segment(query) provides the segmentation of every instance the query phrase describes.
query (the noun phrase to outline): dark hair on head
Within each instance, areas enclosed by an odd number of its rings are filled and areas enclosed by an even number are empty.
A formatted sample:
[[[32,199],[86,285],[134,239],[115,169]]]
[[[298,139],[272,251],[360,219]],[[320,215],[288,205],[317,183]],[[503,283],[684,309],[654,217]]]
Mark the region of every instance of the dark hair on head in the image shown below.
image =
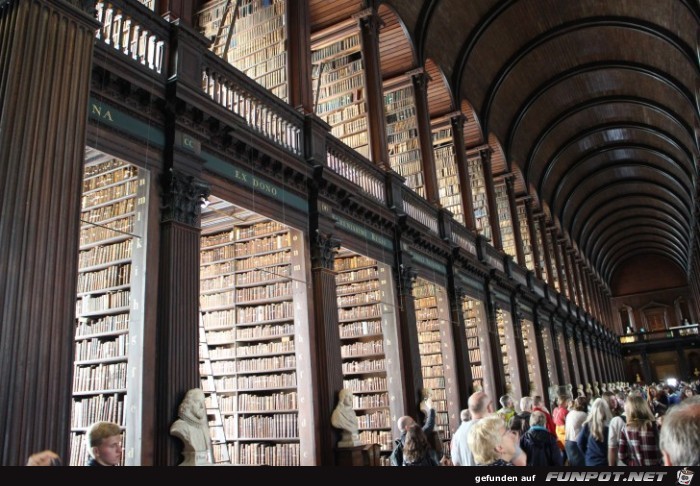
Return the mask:
[[[419,424],[414,424],[407,429],[403,450],[403,456],[405,461],[410,462],[414,462],[419,460],[429,451],[429,444],[426,435]]]
[[[587,409],[588,401],[586,397],[577,397],[574,401],[574,410],[583,412],[587,412]]]

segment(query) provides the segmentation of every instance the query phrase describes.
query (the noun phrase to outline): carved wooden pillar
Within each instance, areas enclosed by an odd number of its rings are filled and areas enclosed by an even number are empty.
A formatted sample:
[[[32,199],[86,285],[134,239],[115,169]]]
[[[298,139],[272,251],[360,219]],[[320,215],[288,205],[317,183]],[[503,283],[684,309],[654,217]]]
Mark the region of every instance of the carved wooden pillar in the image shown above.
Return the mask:
[[[390,167],[388,153],[386,131],[386,119],[379,50],[379,30],[382,22],[379,16],[373,8],[369,8],[352,16],[359,21],[365,68],[365,94],[367,102],[370,152],[370,158],[375,164],[384,167]]]
[[[0,328],[0,438],[0,465],[24,465],[30,453],[49,448],[55,450],[64,461],[68,461],[73,366],[75,305],[79,246],[78,238],[88,100],[95,30],[98,26],[93,17],[78,7],[61,0],[12,0],[0,3],[0,166]]]
[[[512,323],[514,336],[516,359],[518,370],[521,394],[524,396],[529,393],[530,388],[527,357],[526,359],[523,343],[523,337],[522,322],[524,317],[520,309],[520,305],[517,300],[517,293],[511,296],[511,306],[513,310],[512,317]]]
[[[491,148],[485,148],[479,151],[483,169],[489,214],[489,222],[491,226],[492,238],[492,245],[497,249],[502,250],[502,240],[499,221],[494,183],[491,160]]]
[[[579,368],[576,362],[578,358],[577,357],[576,345],[573,333],[565,321],[563,327],[565,342],[565,346],[568,360],[569,370],[572,385],[574,388],[579,384],[583,384],[579,372]]]
[[[421,68],[410,72],[414,93],[416,109],[416,116],[423,166],[426,200],[436,207],[440,207],[439,193],[432,141],[432,134],[430,122],[430,115],[427,96],[427,85],[429,81],[429,77]]]
[[[549,327],[549,323],[542,319],[540,315],[537,311],[537,306],[534,307],[533,325],[535,333],[535,344],[537,349],[538,363],[538,368],[536,371],[540,376],[542,382],[543,388],[540,392],[544,397],[548,396],[548,390],[553,383],[560,384],[558,369],[552,370],[552,376],[551,381],[548,370],[547,352],[545,348],[545,339],[549,338],[549,345],[552,345],[550,332],[548,336],[544,329]],[[559,359],[553,360],[558,363]]]
[[[288,62],[289,104],[306,114],[313,113],[313,106],[311,72],[311,57],[309,52],[310,40],[310,25],[308,0],[298,0],[287,3],[288,32]]]
[[[486,302],[487,326],[490,332],[486,338],[489,342],[491,353],[488,357],[482,356],[482,363],[486,364],[486,360],[490,360],[489,364],[493,372],[494,381],[493,388],[500,396],[506,391],[505,375],[501,346],[497,330],[498,329],[496,313],[497,311],[497,305],[495,297],[495,286],[494,281],[488,278],[485,285],[486,293]],[[492,397],[492,399],[497,402],[498,397]]]
[[[465,295],[464,289],[455,285],[455,281],[453,267],[454,262],[449,262],[447,267],[448,271],[448,294],[450,303],[452,327],[452,331],[455,349],[455,361],[457,368],[457,377],[460,403],[465,404],[467,403],[469,395],[473,392],[472,387],[473,380],[469,358],[466,334],[465,329],[464,316],[462,310],[462,300]]]
[[[338,393],[343,387],[341,345],[339,331],[337,294],[334,267],[335,254],[340,246],[340,241],[327,234],[316,234],[311,243],[313,295],[313,306],[315,329],[313,343],[316,355],[316,376],[315,385],[318,398],[315,417],[318,443],[317,448],[320,458],[319,465],[333,465],[335,460],[334,450],[338,437],[329,420],[336,404]]]
[[[566,381],[561,357],[565,358],[565,350],[559,350],[559,332],[558,330],[552,321],[551,317],[544,317],[540,323],[541,329],[548,328],[550,332],[552,351],[554,357],[553,361],[554,361],[555,370],[553,380],[557,385],[564,385]],[[536,316],[539,320],[540,317],[537,313]]]
[[[533,214],[532,201],[531,197],[527,196],[524,201],[526,210],[527,222],[530,234],[531,245],[533,256],[536,277],[541,280],[543,279],[543,274],[540,262],[542,258],[540,254],[540,248],[537,242],[537,226],[535,218]]]
[[[157,328],[156,335],[156,402],[154,452],[154,465],[173,465],[179,463],[179,442],[169,435],[170,424],[176,418],[179,404],[187,391],[201,386],[199,370],[199,342],[198,325],[199,321],[200,229],[201,200],[209,195],[209,186],[193,176],[172,168],[161,177],[162,193],[162,204]]]
[[[577,288],[571,263],[570,255],[570,251],[564,239],[561,239],[560,242],[562,255],[562,259],[567,282],[569,301],[573,304],[579,305],[576,288]]]
[[[190,26],[193,26],[193,21],[195,12],[194,9],[194,3],[187,0],[160,0],[156,2],[157,13],[170,20],[180,19]],[[235,5],[236,1],[231,4]]]
[[[472,231],[476,233],[476,228],[474,219],[473,198],[469,173],[468,170],[468,162],[464,139],[464,124],[466,121],[466,116],[461,113],[450,118],[451,123],[455,153],[455,161],[457,168],[462,200],[462,206],[465,226]]]
[[[505,177],[505,182],[513,229],[516,250],[517,262],[521,267],[526,268],[522,236],[518,215],[514,189],[514,176],[511,174]]]
[[[412,292],[417,273],[409,263],[400,263],[396,276],[399,288],[399,312],[400,324],[398,331],[401,348],[402,377],[404,378],[404,401],[408,415],[415,416],[419,409],[420,397],[420,392],[423,387],[416,321],[416,315],[414,297]],[[405,261],[410,263],[410,256]]]

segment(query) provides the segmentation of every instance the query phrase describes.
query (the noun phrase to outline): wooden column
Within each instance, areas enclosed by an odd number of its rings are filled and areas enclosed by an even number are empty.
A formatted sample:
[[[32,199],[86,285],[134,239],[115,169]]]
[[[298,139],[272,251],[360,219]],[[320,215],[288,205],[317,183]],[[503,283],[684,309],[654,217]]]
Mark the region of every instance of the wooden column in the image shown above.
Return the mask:
[[[514,176],[510,174],[504,177],[511,216],[516,250],[517,262],[521,267],[526,268],[522,237],[514,190]]]
[[[313,372],[311,378],[314,395],[313,420],[314,428],[315,456],[312,463],[319,465],[334,465],[336,460],[334,450],[340,435],[331,427],[330,417],[336,405],[338,393],[343,387],[341,348],[339,331],[337,295],[334,266],[334,257],[341,243],[331,235],[334,228],[332,219],[322,214],[319,194],[323,185],[325,167],[327,124],[316,115],[307,114],[305,118],[304,135],[305,160],[314,167],[313,178],[308,187],[310,245],[312,265],[311,275],[313,291],[309,293],[308,300],[309,309],[313,309],[312,324],[309,329],[309,337],[312,344],[311,365]]]
[[[469,358],[466,334],[465,329],[464,316],[462,310],[462,300],[465,295],[463,288],[456,286],[453,267],[455,261],[450,261],[447,266],[448,274],[448,293],[450,304],[453,337],[455,349],[455,357],[459,396],[459,400],[463,407],[467,403],[469,395],[473,392],[472,387],[473,379],[471,371],[471,363]]]
[[[403,399],[406,406],[406,414],[416,417],[421,399],[420,392],[423,386],[416,320],[415,301],[412,291],[414,283],[417,277],[417,273],[411,265],[410,257],[406,255],[401,258],[402,263],[399,264],[399,270],[396,274],[399,290],[399,314],[400,324],[398,330],[401,353],[402,375],[404,379],[404,394]]]
[[[542,320],[540,315],[537,310],[537,304],[533,310],[533,326],[538,359],[538,368],[536,371],[539,375],[543,385],[543,390],[539,390],[543,397],[547,397],[549,389],[553,382],[559,384],[558,373],[556,369],[552,370],[554,375],[553,380],[549,380],[548,365],[545,347],[545,329],[550,324]],[[551,346],[551,331],[549,334],[550,344]],[[553,361],[561,361],[557,359]]]
[[[555,383],[561,386],[565,384],[565,376],[561,357],[565,357],[565,351],[559,350],[558,331],[552,321],[551,316],[542,318],[539,314],[536,314],[536,319],[541,321],[539,325],[543,332],[545,328],[549,328],[550,340],[551,340],[552,352],[554,356],[555,376]]]
[[[48,448],[56,451],[64,462],[68,462],[74,347],[79,221],[88,101],[95,30],[98,26],[94,18],[66,1],[48,0],[11,0],[0,5],[0,168],[0,321],[0,461],[0,465],[24,465],[29,454]]]
[[[491,226],[492,238],[492,246],[502,251],[502,241],[497,206],[491,160],[491,148],[484,148],[479,151],[482,164],[485,182],[485,186],[489,211],[489,222]]]
[[[312,240],[311,249],[312,261],[313,311],[315,326],[313,345],[316,355],[314,368],[316,372],[315,381],[315,389],[317,397],[316,407],[314,416],[319,460],[318,465],[334,465],[335,461],[334,448],[340,436],[331,426],[329,419],[336,405],[338,393],[343,387],[341,345],[339,332],[337,295],[334,266],[335,253],[340,245],[340,241],[327,234],[317,234]]]
[[[577,385],[582,383],[581,377],[580,377],[578,365],[576,364],[577,358],[576,344],[575,343],[573,333],[565,321],[563,327],[566,351],[568,359],[570,378],[571,376],[572,387],[575,389]]]
[[[569,301],[573,304],[580,305],[577,296],[577,287],[571,261],[571,251],[567,246],[565,240],[561,240],[560,244],[561,244],[562,257],[564,265],[564,269],[567,276],[567,283],[569,291]]]
[[[473,195],[471,189],[471,183],[468,168],[468,162],[464,139],[464,124],[466,121],[466,116],[460,113],[451,117],[451,122],[455,152],[455,162],[457,167],[462,201],[462,206],[465,226],[473,232],[476,233],[473,204]]]
[[[198,325],[199,321],[200,229],[201,200],[209,195],[209,187],[195,177],[172,167],[161,177],[162,193],[162,205],[157,330],[156,335],[156,402],[154,450],[154,465],[165,466],[176,465],[179,461],[179,442],[169,435],[169,428],[176,416],[179,404],[189,389],[201,387],[199,368],[199,340]]]
[[[428,75],[421,69],[409,72],[414,90],[414,94],[416,111],[416,118],[423,166],[426,200],[436,207],[440,207],[439,193],[432,141],[432,133],[430,123],[430,115],[427,96],[427,85],[429,81]]]
[[[379,30],[382,21],[374,9],[368,8],[353,16],[359,23],[365,67],[365,94],[367,102],[370,152],[370,158],[376,164],[383,167],[390,167],[388,155],[386,128],[386,116],[385,111],[379,50]]]
[[[557,228],[553,227],[548,230],[551,239],[554,256],[555,269],[559,285],[559,293],[564,296],[567,296],[567,292],[565,288],[564,277],[564,267],[561,256],[560,247],[560,243],[556,233],[556,229]],[[568,286],[568,278],[566,284]]]
[[[531,243],[536,277],[541,280],[543,279],[542,269],[540,263],[541,258],[539,245],[537,243],[537,226],[532,207],[532,200],[530,196],[527,196],[524,201],[526,210],[527,222],[530,234]]]
[[[308,0],[287,1],[288,36],[288,67],[287,72],[289,95],[289,104],[305,114],[313,113],[312,81],[311,79],[310,30],[309,9]]]
[[[523,345],[523,337],[522,322],[524,318],[517,300],[517,294],[511,294],[512,322],[516,356],[515,356],[518,368],[518,377],[520,384],[521,395],[524,396],[530,392],[530,387],[528,369],[528,364]]]
[[[505,393],[506,388],[505,377],[501,347],[497,330],[498,326],[496,317],[497,305],[495,295],[495,283],[491,278],[487,278],[485,286],[486,292],[486,301],[487,325],[490,332],[484,338],[489,340],[491,355],[486,357],[482,355],[482,365],[486,365],[487,361],[493,371],[494,382],[492,386],[493,390],[497,392],[498,396],[490,397],[497,405],[498,397]]]

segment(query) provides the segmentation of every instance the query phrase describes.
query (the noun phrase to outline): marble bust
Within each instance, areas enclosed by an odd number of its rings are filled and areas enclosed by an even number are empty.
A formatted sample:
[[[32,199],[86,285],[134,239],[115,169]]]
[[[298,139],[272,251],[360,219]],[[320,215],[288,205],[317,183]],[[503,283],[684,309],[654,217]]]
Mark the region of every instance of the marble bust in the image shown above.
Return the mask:
[[[331,425],[341,431],[341,438],[337,445],[340,448],[344,448],[353,447],[361,444],[359,437],[359,427],[357,417],[353,408],[353,395],[351,390],[344,388],[339,391],[339,400],[337,405],[331,415]]]
[[[191,466],[210,465],[211,438],[207,418],[204,392],[199,388],[195,388],[188,391],[180,405],[178,411],[179,418],[173,424],[170,429],[170,434],[180,439],[183,444],[183,461],[180,466]]]

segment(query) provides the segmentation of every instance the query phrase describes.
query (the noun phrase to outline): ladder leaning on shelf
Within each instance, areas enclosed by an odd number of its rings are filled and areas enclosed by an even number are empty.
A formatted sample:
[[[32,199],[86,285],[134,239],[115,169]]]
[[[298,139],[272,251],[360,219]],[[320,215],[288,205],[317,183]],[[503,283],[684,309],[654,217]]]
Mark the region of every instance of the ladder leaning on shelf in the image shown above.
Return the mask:
[[[231,462],[222,419],[220,401],[215,388],[206,334],[203,323],[202,315],[200,312],[199,317],[199,347],[201,386],[206,398],[206,407],[211,436],[213,457],[211,459],[213,464],[226,463]]]

